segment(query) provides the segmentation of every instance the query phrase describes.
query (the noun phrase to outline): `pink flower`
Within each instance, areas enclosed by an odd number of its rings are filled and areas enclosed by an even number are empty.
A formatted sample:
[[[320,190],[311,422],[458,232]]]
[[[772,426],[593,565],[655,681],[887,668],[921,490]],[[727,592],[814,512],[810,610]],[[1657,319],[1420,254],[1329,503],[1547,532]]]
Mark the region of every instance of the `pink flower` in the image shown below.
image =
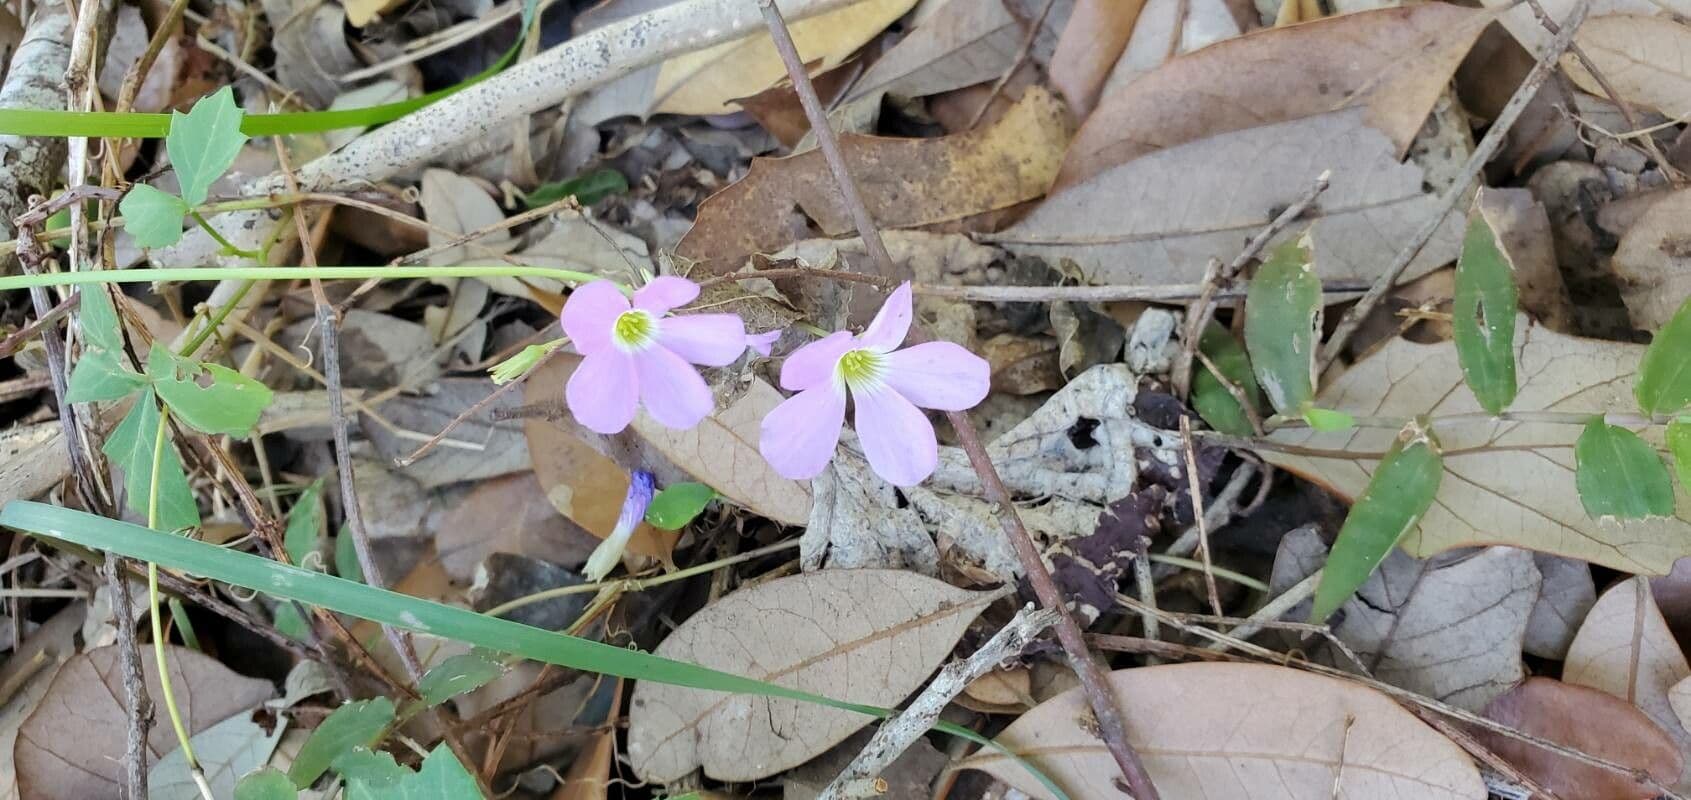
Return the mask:
[[[820,473],[831,460],[843,426],[848,391],[856,406],[855,428],[870,466],[880,477],[897,486],[912,486],[929,477],[937,466],[937,442],[931,422],[920,409],[965,410],[981,402],[989,391],[990,371],[987,361],[950,342],[930,342],[895,351],[908,332],[913,313],[910,284],[895,289],[861,337],[842,330],[801,348],[784,361],[780,378],[783,389],[799,392],[772,410],[761,423],[760,451],[780,475],[792,479],[808,479]]]
[[[697,283],[678,277],[665,276],[656,278],[633,294],[632,305],[616,284],[603,280],[579,286],[568,298],[561,315],[562,327],[584,358],[567,383],[566,402],[576,419],[589,429],[606,435],[620,432],[634,419],[638,406],[643,404],[653,419],[670,428],[691,429],[714,410],[714,396],[693,365],[722,366],[734,362],[749,346],[741,317],[731,314],[666,315],[669,311],[692,301],[700,293]]]

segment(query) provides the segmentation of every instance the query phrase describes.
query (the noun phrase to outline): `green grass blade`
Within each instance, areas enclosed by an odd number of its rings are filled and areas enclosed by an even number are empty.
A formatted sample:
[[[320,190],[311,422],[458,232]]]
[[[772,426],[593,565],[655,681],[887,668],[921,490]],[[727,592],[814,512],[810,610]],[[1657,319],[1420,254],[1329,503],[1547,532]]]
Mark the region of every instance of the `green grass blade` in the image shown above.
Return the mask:
[[[602,674],[705,690],[765,696],[816,704],[879,718],[893,716],[893,710],[834,699],[696,665],[537,628],[295,567],[184,537],[161,533],[138,525],[36,502],[14,501],[0,508],[0,524],[29,534],[149,562],[284,599],[293,600],[418,633],[447,638],[541,662]],[[1022,764],[1061,800],[1068,796],[1048,777],[1023,759],[968,728],[941,722],[934,729],[1005,752]]]

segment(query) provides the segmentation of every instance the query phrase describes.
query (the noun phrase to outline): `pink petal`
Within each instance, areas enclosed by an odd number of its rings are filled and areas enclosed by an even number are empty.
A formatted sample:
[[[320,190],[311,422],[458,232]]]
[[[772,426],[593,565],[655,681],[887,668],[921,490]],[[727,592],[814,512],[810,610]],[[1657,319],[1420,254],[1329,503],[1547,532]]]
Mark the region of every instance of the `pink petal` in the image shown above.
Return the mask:
[[[663,318],[660,323],[659,344],[691,363],[712,366],[723,366],[734,362],[747,348],[747,339],[741,318],[734,314],[698,314]]]
[[[896,348],[906,338],[913,314],[911,285],[907,281],[892,292],[859,340],[862,347],[885,352]]]
[[[781,337],[784,333],[784,329],[777,329],[758,334],[748,334],[746,338],[746,345],[761,356],[766,357],[770,355],[772,347]]]
[[[610,337],[616,318],[630,308],[628,301],[616,284],[609,281],[595,281],[576,288],[569,296],[561,313],[561,321],[564,332],[572,341],[579,353],[588,354],[611,348]]]
[[[805,345],[789,355],[783,363],[780,378],[781,387],[789,391],[800,391],[824,385],[832,380],[837,363],[842,355],[857,346],[854,337],[847,331],[839,331]]]
[[[694,300],[698,295],[700,290],[697,284],[687,279],[671,276],[659,276],[633,294],[633,303],[635,307],[660,315]]]
[[[758,449],[779,475],[793,480],[805,480],[820,474],[832,458],[841,433],[846,405],[846,393],[831,386],[823,385],[803,391],[784,401],[763,418]]]
[[[602,434],[613,434],[622,431],[634,418],[637,408],[638,385],[634,365],[629,355],[611,347],[585,355],[566,385],[566,402],[572,413],[583,426]]]
[[[871,468],[888,483],[902,487],[916,485],[931,475],[937,466],[937,442],[932,424],[916,406],[895,391],[884,388],[874,391],[853,393],[856,404],[856,430]]]
[[[640,400],[652,418],[669,428],[684,430],[694,427],[714,410],[714,398],[709,388],[697,371],[677,354],[660,345],[653,346],[634,354],[632,358],[639,380]]]
[[[928,342],[887,354],[887,368],[883,378],[893,389],[920,408],[954,411],[972,408],[985,398],[990,388],[990,367],[988,362],[956,344],[949,342]]]

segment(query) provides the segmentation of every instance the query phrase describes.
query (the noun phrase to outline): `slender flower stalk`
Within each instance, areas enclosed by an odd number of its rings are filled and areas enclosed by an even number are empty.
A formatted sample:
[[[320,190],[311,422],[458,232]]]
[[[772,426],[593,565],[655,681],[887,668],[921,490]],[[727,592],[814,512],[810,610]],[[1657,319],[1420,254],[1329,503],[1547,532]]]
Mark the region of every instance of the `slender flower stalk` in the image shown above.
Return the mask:
[[[644,519],[647,508],[654,495],[654,478],[651,473],[641,470],[632,472],[629,489],[614,529],[594,550],[583,569],[583,576],[590,582],[600,582],[620,563],[630,537]]]

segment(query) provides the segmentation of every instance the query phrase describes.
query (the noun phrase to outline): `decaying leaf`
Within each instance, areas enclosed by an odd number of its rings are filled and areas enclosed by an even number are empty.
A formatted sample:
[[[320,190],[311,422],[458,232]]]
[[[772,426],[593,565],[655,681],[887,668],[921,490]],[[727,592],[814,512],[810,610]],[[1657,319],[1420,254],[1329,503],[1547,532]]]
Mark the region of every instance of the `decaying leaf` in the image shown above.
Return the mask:
[[[1222,42],[1173,59],[1108,95],[1080,129],[1065,158],[1056,186],[1064,190],[1108,169],[1156,151],[1210,136],[1323,114],[1343,107],[1364,107],[1363,121],[1390,140],[1393,158],[1400,158],[1491,15],[1447,4],[1429,3],[1339,16],[1303,25],[1268,30]],[[1291,193],[1301,191],[1315,175],[1295,176]],[[1322,197],[1322,205],[1333,204],[1331,195]],[[1226,172],[1228,180],[1244,174]]]
[[[558,513],[534,473],[524,472],[477,482],[461,496],[451,497],[434,529],[436,552],[446,573],[456,580],[467,583],[487,556],[495,552],[529,556],[575,569],[585,562],[598,540]]]
[[[1535,55],[1542,52],[1555,36],[1539,20],[1533,8],[1513,5],[1506,0],[1483,0],[1487,7],[1503,11],[1499,21],[1527,50]],[[1658,15],[1661,20],[1666,21],[1677,15],[1680,19],[1691,17],[1691,3],[1686,0],[1594,0],[1591,4],[1587,22],[1613,15]],[[1578,3],[1578,0],[1541,0],[1540,5],[1544,14],[1555,20],[1565,20]]]
[[[1225,0],[1146,0],[1126,47],[1116,62],[1104,87],[1102,97],[1108,104],[1116,93],[1175,56],[1196,51],[1220,41],[1237,37],[1242,33],[1239,22]]]
[[[1530,553],[1515,548],[1495,547],[1463,553],[1450,553],[1422,561],[1394,549],[1374,573],[1343,606],[1331,625],[1335,635],[1358,655],[1376,678],[1463,708],[1476,711],[1520,681],[1524,674],[1520,652],[1531,614],[1540,593],[1541,580]],[[1287,588],[1322,567],[1327,550],[1315,528],[1300,528],[1283,539],[1275,563],[1271,588]],[[1356,665],[1323,644],[1314,655],[1324,663],[1354,670]]]
[[[1594,16],[1581,26],[1575,38],[1577,44],[1603,75],[1621,99],[1672,118],[1691,112],[1691,28],[1665,17],[1628,14]],[[1569,55],[1562,60],[1570,78],[1584,90],[1604,97],[1607,91],[1579,60]]]
[[[1568,683],[1595,688],[1634,704],[1675,740],[1681,753],[1691,752],[1691,733],[1681,724],[1669,700],[1670,690],[1691,674],[1687,661],[1652,597],[1648,580],[1637,576],[1612,587],[1600,595],[1568,651],[1562,678]],[[1681,786],[1689,776],[1683,772],[1675,776]]]
[[[852,702],[896,705],[924,681],[994,594],[965,591],[911,572],[883,570],[825,570],[775,580],[730,594],[689,618],[656,648],[655,654]],[[772,775],[809,760],[869,723],[863,715],[795,701],[748,695],[730,695],[640,681],[632,694],[627,752],[635,772],[647,781],[672,782],[702,766],[706,776],[725,781],[750,781]]]
[[[62,667],[37,707],[20,728],[14,754],[21,797],[116,798],[123,781],[123,764],[112,755],[123,753],[127,728],[119,648],[113,644],[78,655]],[[270,682],[242,677],[207,655],[172,645],[167,652],[172,684],[187,730],[195,734],[237,713],[246,712],[273,694]],[[146,740],[153,761],[179,746],[170,725],[155,725]],[[149,697],[162,697],[155,660],[141,659]]]
[[[1683,757],[1670,737],[1634,705],[1595,689],[1534,676],[1489,704],[1483,715],[1522,733],[1542,738],[1591,755],[1647,772],[1654,780],[1671,787],[1679,778]],[[1648,800],[1660,792],[1624,775],[1589,765],[1506,735],[1476,728],[1473,732],[1480,743],[1562,798],[1609,798],[1613,800]]]
[[[1060,105],[1047,91],[1029,90],[1009,114],[989,128],[935,139],[897,139],[850,135],[841,137],[841,149],[871,213],[882,227],[901,228],[956,222],[987,212],[1006,208],[1043,195],[1050,185],[1070,133]],[[694,226],[676,247],[677,255],[725,272],[736,269],[753,253],[773,253],[792,242],[784,221],[796,208],[831,237],[847,233],[854,227],[820,152],[815,150],[781,159],[754,159],[746,176],[701,203]]]
[[[1590,566],[1583,562],[1535,552],[1534,561],[1543,579],[1538,600],[1528,621],[1522,648],[1526,653],[1551,660],[1564,660],[1568,649],[1580,626],[1596,601],[1596,594]]]
[[[1323,279],[1373,279],[1430,216],[1437,213],[1438,200],[1420,167],[1399,162],[1396,143],[1366,123],[1365,109],[1355,108],[1220,134],[1168,147],[1092,174],[1053,193],[1023,220],[1001,233],[982,237],[1020,254],[1074,261],[1089,282],[1101,284],[1197,283],[1209,258],[1231,261],[1247,239],[1289,205],[1323,172],[1331,169],[1332,183],[1309,214],[1314,251],[1319,254],[1318,272]],[[1451,214],[1405,274],[1409,280],[1454,258],[1461,238],[1461,215]]]
[[[948,0],[887,51],[852,85],[848,101],[880,92],[900,97],[923,97],[995,79],[1015,62],[1025,30],[1000,0]]]
[[[814,496],[810,521],[800,541],[800,563],[808,572],[827,567],[837,569],[904,569],[932,576],[938,571],[938,550],[914,508],[900,506],[895,489],[873,473],[864,460],[851,453],[838,453],[824,473],[812,481]]]
[[[1486,789],[1471,761],[1459,748],[1384,695],[1361,686],[1284,667],[1258,664],[1191,663],[1119,670],[1108,676],[1121,708],[1132,709],[1127,738],[1138,751],[1152,780],[1166,798],[1204,797],[1213,800],[1297,800],[1335,796],[1363,798],[1486,798]],[[1075,688],[1034,708],[1001,733],[996,741],[1047,771],[1072,798],[1121,798],[1117,767],[1095,733],[1082,691]],[[1051,794],[1014,761],[995,751],[983,750],[959,765],[985,771],[1036,798],[1050,800]]]
[[[1691,553],[1691,501],[1681,495],[1676,518],[1601,522],[1586,515],[1575,486],[1573,446],[1579,433],[1578,426],[1521,422],[1478,422],[1440,428],[1446,476],[1420,528],[1403,539],[1402,548],[1418,557],[1475,544],[1503,544],[1570,557],[1627,571],[1655,574],[1667,573],[1676,558]],[[1513,410],[1604,413],[1631,411],[1633,375],[1644,347],[1561,335],[1519,317],[1516,339],[1521,384]],[[1401,339],[1391,341],[1323,388],[1316,402],[1344,411],[1381,416],[1483,414],[1472,394],[1461,388],[1461,374],[1453,343],[1420,344]],[[1278,446],[1262,454],[1272,462],[1310,478],[1342,496],[1355,497],[1366,484],[1393,433],[1389,429],[1359,428],[1340,433],[1282,430],[1271,436]],[[1660,429],[1644,433],[1660,445]]]
[[[212,788],[214,797],[230,797],[241,776],[264,765],[288,728],[286,718],[266,729],[253,721],[251,713],[237,713],[191,737],[195,756],[207,784]],[[182,749],[178,747],[150,766],[148,777],[148,800],[199,800],[201,794],[190,773]]]
[[[508,396],[495,400],[486,410],[456,426],[442,443],[399,472],[428,488],[460,481],[497,476],[525,470],[529,464],[527,445],[515,420],[493,420],[493,411],[517,407],[515,399]],[[448,378],[434,383],[435,392],[426,396],[401,395],[385,402],[376,409],[400,430],[390,430],[368,415],[359,415],[362,429],[380,455],[390,461],[410,455],[430,435],[443,429],[466,409],[485,399],[499,388],[488,378]]]
[[[1050,83],[1067,101],[1075,116],[1083,119],[1092,114],[1107,79],[1129,41],[1146,0],[1077,0],[1058,41],[1048,69]]]
[[[1652,204],[1624,234],[1612,260],[1614,270],[1621,279],[1622,296],[1634,323],[1647,330],[1658,330],[1667,323],[1687,297],[1691,297],[1691,230],[1685,226],[1685,220],[1691,217],[1691,189],[1682,189],[1669,193]]]

